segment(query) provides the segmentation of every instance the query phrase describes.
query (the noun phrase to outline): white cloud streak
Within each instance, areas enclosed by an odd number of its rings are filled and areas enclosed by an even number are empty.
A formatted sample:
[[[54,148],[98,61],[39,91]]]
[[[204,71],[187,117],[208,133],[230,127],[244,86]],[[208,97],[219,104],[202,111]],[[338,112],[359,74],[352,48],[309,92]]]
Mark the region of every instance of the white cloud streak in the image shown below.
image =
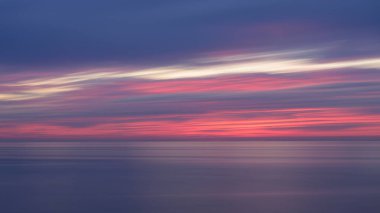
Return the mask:
[[[205,59],[198,60],[191,64],[132,70],[124,67],[95,69],[82,72],[73,73],[57,77],[47,78],[39,78],[7,84],[2,86],[14,88],[23,88],[13,93],[0,93],[0,101],[26,100],[44,97],[68,91],[78,90],[85,86],[86,82],[115,80],[122,79],[170,80],[175,79],[200,78],[211,77],[226,75],[264,73],[273,74],[303,72],[343,69],[380,69],[380,57],[328,62],[322,62],[312,58],[300,57],[294,57],[303,51],[296,52],[297,54],[293,51],[289,51],[288,55],[284,52],[275,53],[251,54],[237,55],[225,57]]]

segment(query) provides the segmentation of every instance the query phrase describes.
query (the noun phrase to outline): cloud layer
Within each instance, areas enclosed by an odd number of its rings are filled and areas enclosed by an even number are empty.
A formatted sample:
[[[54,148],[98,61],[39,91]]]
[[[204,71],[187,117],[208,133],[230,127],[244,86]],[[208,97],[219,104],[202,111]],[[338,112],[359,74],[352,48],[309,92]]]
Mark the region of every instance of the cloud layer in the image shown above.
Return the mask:
[[[152,140],[250,139],[297,138],[303,139],[364,138],[380,138],[380,53],[379,2],[374,0],[332,1],[271,1],[219,0],[197,1],[167,0],[157,1],[45,0],[6,0],[0,2],[0,107],[0,140]]]

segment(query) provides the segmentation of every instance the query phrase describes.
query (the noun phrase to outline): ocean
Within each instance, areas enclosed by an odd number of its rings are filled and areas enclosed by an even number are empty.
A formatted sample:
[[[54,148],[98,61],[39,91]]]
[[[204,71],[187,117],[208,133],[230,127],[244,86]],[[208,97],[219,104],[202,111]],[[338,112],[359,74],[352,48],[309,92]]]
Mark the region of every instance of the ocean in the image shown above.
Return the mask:
[[[9,213],[236,213],[380,213],[380,142],[372,141],[300,141],[188,142],[104,142],[0,142],[0,212]]]

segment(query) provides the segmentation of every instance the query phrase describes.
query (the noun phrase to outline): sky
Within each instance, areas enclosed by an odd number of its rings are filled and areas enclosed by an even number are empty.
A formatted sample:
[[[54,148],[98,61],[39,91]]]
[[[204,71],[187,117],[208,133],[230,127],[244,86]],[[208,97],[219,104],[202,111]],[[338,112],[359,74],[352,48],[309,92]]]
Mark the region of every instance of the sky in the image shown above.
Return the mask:
[[[53,140],[73,141],[88,140],[241,140],[316,139],[321,140],[346,139],[380,139],[380,5],[379,0],[201,0],[33,0],[0,0],[0,141],[30,141]]]

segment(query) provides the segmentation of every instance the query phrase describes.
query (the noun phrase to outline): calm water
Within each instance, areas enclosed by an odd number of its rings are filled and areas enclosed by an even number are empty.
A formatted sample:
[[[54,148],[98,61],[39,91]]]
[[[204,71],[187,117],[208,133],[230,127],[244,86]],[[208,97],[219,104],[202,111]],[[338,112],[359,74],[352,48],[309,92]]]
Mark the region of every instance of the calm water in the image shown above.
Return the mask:
[[[355,142],[179,142],[93,143],[89,142],[73,143],[0,143],[0,210],[5,213],[158,213],[272,213],[276,212],[287,213],[380,213],[380,142],[369,142],[357,141]]]

